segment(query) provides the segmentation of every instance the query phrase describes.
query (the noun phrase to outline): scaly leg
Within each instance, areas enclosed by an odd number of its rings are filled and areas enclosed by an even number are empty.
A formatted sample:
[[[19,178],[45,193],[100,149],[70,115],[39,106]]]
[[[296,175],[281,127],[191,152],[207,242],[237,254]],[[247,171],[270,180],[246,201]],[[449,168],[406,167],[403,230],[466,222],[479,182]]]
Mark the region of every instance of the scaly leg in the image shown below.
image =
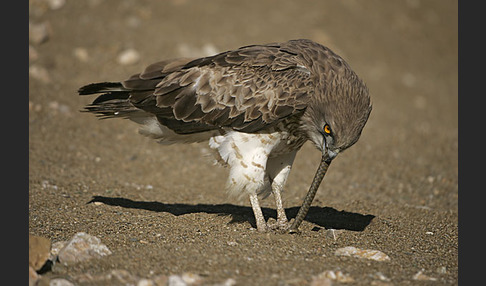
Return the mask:
[[[273,158],[269,158],[267,162],[267,172],[272,182],[272,191],[275,200],[277,213],[277,223],[276,228],[286,230],[289,226],[288,220],[283,205],[282,201],[281,192],[285,184],[291,169],[291,167],[295,158],[297,151],[291,153],[283,155]]]
[[[281,195],[281,191],[280,187],[272,187],[272,192],[274,196],[276,205],[277,215],[277,227],[280,229],[284,228],[285,229],[286,229],[288,224],[288,220],[283,205]]]
[[[264,218],[261,208],[259,204],[257,194],[250,194],[250,201],[254,214],[258,231],[262,232],[266,232],[268,229],[267,225]]]

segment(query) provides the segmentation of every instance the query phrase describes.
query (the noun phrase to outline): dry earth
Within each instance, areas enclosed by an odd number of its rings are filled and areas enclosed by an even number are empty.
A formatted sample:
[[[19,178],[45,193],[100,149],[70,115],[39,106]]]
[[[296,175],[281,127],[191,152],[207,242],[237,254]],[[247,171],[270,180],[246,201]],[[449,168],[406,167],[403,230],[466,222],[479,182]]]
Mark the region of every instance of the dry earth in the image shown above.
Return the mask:
[[[85,232],[98,237],[112,251],[111,255],[66,267],[58,263],[42,276],[43,281],[61,277],[79,285],[116,285],[122,282],[106,275],[114,270],[125,270],[134,277],[151,279],[156,276],[189,273],[200,275],[204,284],[222,283],[231,278],[239,285],[310,285],[325,270],[340,271],[355,281],[332,280],[334,284],[367,285],[456,285],[458,281],[458,17],[457,1],[384,1],[309,1],[193,1],[189,0],[151,1],[108,0],[64,1],[30,0],[29,10],[29,233],[47,238],[54,242],[70,239],[75,233]],[[346,59],[367,84],[372,94],[374,109],[360,141],[333,162],[299,234],[257,233],[249,202],[230,200],[223,191],[227,170],[212,165],[206,144],[162,146],[137,134],[136,126],[125,120],[99,120],[90,114],[78,111],[93,98],[77,96],[77,89],[88,82],[123,80],[154,61],[181,56],[202,56],[249,44],[285,41],[298,38],[309,38],[328,46]],[[298,154],[284,194],[288,217],[294,217],[309,186],[320,158],[318,152],[308,142]],[[334,255],[335,250],[348,246],[382,251],[390,257],[389,262]],[[272,198],[263,202],[266,218],[276,217]],[[120,61],[119,55],[131,48],[137,53]],[[107,279],[88,280],[86,274]]]

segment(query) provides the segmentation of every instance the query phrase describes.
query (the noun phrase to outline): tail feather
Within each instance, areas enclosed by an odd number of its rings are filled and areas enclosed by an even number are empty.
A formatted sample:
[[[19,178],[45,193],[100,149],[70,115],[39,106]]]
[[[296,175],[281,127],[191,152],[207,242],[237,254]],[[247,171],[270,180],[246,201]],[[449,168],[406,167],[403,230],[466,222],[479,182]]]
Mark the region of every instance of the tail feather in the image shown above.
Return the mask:
[[[128,91],[127,89],[123,87],[122,83],[118,82],[103,82],[101,83],[95,83],[89,84],[80,88],[79,89],[78,91],[79,95],[87,95],[99,93],[112,92]]]
[[[86,95],[102,93],[90,104],[84,107],[83,112],[91,112],[102,118],[112,118],[117,117],[128,118],[139,110],[129,103],[130,90],[124,88],[122,84],[118,82],[103,82],[101,83],[94,83],[81,87],[78,91],[79,95]]]

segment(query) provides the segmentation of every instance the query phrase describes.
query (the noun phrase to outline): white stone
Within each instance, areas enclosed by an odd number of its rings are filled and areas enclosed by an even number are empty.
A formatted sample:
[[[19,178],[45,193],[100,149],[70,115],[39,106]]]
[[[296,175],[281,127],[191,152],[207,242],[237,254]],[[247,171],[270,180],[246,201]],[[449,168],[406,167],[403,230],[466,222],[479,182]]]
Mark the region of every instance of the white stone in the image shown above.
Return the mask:
[[[140,55],[136,50],[132,49],[128,49],[121,52],[118,57],[118,63],[122,64],[123,65],[131,65],[137,63],[140,59]]]
[[[73,54],[75,57],[77,59],[82,62],[86,62],[89,60],[89,56],[88,51],[86,48],[80,47],[78,47],[73,50]]]
[[[438,278],[431,277],[427,275],[423,274],[423,271],[419,271],[413,276],[413,280],[424,281],[436,281],[437,279]]]
[[[335,251],[335,255],[340,256],[350,256],[360,258],[368,259],[378,261],[389,261],[390,257],[384,253],[380,251],[376,250],[359,249],[355,247],[351,246],[346,247],[340,248]]]
[[[48,5],[51,10],[57,10],[61,8],[65,5],[66,1],[67,0],[47,0]]]
[[[51,30],[48,22],[36,23],[36,24],[29,22],[29,42],[30,42],[36,45],[46,42],[49,38],[51,33]]]
[[[74,286],[76,285],[66,279],[60,278],[54,278],[56,279],[51,279],[49,282],[49,286]]]
[[[83,232],[79,232],[59,251],[58,258],[61,263],[66,264],[76,263],[82,261],[94,258],[100,258],[104,256],[109,255],[112,253],[106,245],[102,244],[100,239],[96,237]]]

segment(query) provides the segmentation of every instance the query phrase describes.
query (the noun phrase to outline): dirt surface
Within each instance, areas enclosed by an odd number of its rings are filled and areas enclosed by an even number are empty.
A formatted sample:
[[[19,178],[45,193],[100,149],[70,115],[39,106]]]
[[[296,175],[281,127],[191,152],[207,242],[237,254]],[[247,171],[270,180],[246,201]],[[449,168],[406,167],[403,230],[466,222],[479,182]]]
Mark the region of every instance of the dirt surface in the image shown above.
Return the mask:
[[[80,285],[118,284],[115,280],[92,281],[79,279],[83,274],[102,275],[113,270],[125,270],[137,277],[191,273],[201,275],[205,284],[221,283],[232,277],[238,285],[309,285],[317,275],[327,270],[341,271],[354,279],[353,285],[454,285],[458,283],[458,60],[457,1],[349,1],[196,1],[184,0],[162,1],[124,1],[112,0],[68,1],[59,7],[49,6],[47,1],[31,0],[28,19],[32,25],[46,23],[48,38],[43,41],[31,41],[29,75],[29,234],[48,237],[53,242],[67,240],[78,232],[86,232],[100,238],[114,254],[65,267],[59,263],[42,276],[47,279],[61,277]],[[251,44],[284,41],[297,38],[309,38],[327,46],[342,56],[368,85],[375,107],[358,143],[337,157],[330,168],[299,234],[257,233],[249,201],[230,200],[223,190],[228,170],[213,165],[206,144],[162,146],[137,134],[137,126],[125,120],[100,120],[79,110],[94,98],[77,96],[78,87],[92,82],[122,80],[153,62],[179,56],[201,56]],[[315,172],[321,155],[308,142],[298,154],[284,194],[284,202],[289,218],[295,216]],[[335,256],[334,251],[347,246],[382,251],[390,257],[389,261],[376,261],[353,257]],[[120,64],[117,57],[126,49],[135,49],[141,57],[134,64]],[[273,198],[263,201],[265,217],[276,218]]]

